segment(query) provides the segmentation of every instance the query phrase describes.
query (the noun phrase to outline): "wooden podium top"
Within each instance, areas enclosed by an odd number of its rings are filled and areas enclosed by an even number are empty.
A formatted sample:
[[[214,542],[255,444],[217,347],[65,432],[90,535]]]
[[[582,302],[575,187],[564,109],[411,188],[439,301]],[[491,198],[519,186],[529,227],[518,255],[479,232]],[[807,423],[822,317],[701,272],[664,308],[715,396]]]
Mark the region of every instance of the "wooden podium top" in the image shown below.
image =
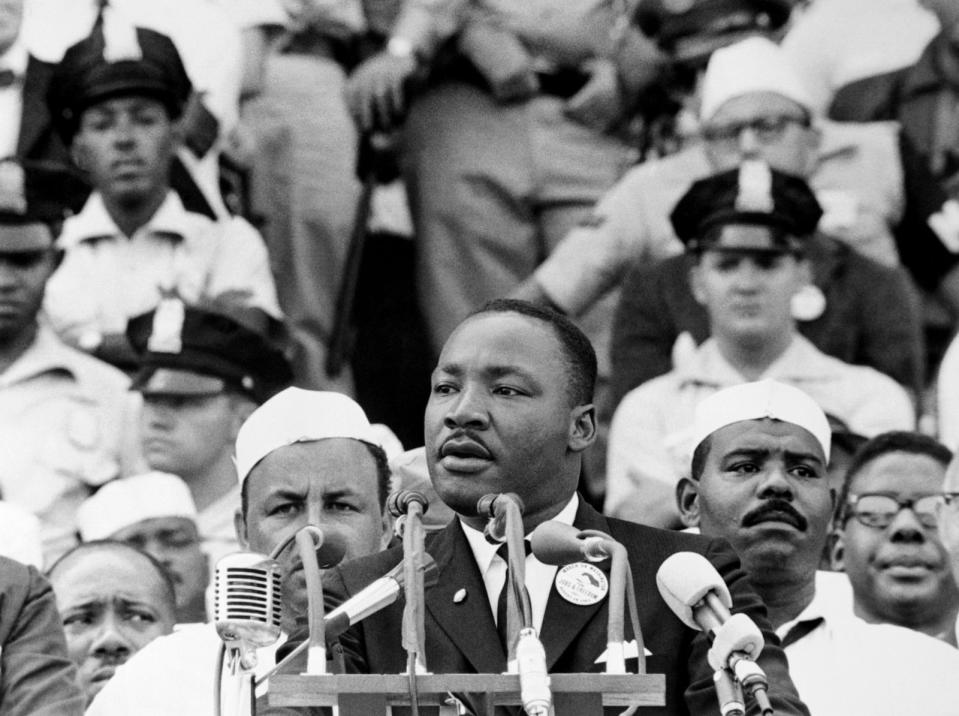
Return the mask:
[[[269,704],[281,706],[326,706],[339,705],[341,714],[361,714],[386,713],[386,706],[410,705],[410,684],[408,675],[279,675],[269,678]],[[661,674],[627,675],[589,674],[557,674],[550,675],[556,715],[593,713],[597,710],[581,710],[589,703],[596,707],[665,706],[665,676]],[[495,705],[520,705],[518,674],[428,674],[416,676],[419,704],[436,706],[444,703],[449,692],[486,694],[490,712]],[[351,704],[362,710],[351,710]]]

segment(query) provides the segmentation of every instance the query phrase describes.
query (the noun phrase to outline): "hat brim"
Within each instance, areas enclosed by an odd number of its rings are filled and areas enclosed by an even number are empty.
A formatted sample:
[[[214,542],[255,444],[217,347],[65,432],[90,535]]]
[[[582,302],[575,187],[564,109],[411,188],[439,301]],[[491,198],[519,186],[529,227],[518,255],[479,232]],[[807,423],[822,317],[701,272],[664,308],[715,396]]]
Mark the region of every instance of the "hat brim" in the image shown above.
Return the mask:
[[[0,254],[7,253],[25,253],[45,250],[54,246],[54,238],[49,226],[43,222],[35,221],[16,223],[12,222],[8,223],[0,219]]]
[[[132,388],[144,394],[160,394],[193,395],[199,396],[220,394],[226,389],[226,382],[221,378],[197,373],[190,371],[159,367],[146,367],[140,371],[133,381]]]

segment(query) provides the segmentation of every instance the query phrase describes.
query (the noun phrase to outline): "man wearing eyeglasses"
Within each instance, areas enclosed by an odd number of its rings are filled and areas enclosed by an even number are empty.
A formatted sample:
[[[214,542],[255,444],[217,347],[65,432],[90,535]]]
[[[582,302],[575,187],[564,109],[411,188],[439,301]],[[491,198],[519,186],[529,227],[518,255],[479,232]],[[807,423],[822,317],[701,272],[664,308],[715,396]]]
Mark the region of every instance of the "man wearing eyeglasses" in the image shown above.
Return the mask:
[[[768,380],[729,387],[701,401],[692,424],[696,446],[689,477],[682,479],[675,494],[686,526],[698,528],[704,536],[725,538],[734,547],[753,586],[766,604],[770,623],[780,638],[789,662],[790,674],[804,702],[815,716],[876,716],[880,714],[953,715],[959,702],[959,652],[934,638],[890,624],[869,624],[853,615],[848,581],[842,574],[816,571],[827,534],[834,499],[825,468],[830,456],[830,428],[823,410],[804,392],[779,382]]]
[[[839,499],[832,552],[834,566],[846,572],[853,589],[855,614],[868,621],[900,625],[956,644],[955,624],[959,605],[959,592],[953,578],[949,556],[937,532],[944,475],[952,457],[950,450],[928,436],[907,432],[889,432],[874,437],[860,449],[849,468]]]

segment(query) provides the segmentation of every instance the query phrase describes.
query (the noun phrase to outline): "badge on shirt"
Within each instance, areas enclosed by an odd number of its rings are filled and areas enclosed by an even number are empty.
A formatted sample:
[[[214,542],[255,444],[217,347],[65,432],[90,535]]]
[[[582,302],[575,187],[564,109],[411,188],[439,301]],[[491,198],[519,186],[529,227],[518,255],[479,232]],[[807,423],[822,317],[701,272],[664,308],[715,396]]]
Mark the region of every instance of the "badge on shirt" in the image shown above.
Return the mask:
[[[582,562],[578,562],[563,567],[558,570],[555,579],[555,586],[560,595],[569,602],[581,606],[586,606],[598,603],[607,595],[609,587],[606,575],[594,565]]]
[[[808,284],[795,293],[791,300],[791,316],[798,321],[812,321],[822,316],[826,308],[827,303],[825,295],[819,287],[813,284]]]

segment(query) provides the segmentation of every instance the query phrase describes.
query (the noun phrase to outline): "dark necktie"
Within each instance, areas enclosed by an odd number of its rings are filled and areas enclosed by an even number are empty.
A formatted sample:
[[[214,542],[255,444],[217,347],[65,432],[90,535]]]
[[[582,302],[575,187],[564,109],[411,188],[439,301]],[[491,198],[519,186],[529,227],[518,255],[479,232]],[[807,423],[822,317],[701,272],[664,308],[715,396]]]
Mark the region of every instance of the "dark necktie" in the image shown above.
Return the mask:
[[[508,547],[506,543],[501,544],[496,553],[505,561],[507,566],[505,574],[505,579],[497,601],[497,630],[504,653],[508,653],[507,642],[507,598],[509,586],[509,572]],[[531,552],[531,548],[529,540],[524,540],[525,555],[528,556]]]
[[[13,70],[7,69],[0,69],[0,89],[11,87],[16,82],[17,76]]]
[[[821,617],[801,621],[794,625],[784,636],[781,644],[783,649],[797,642],[809,634],[821,625],[825,620]]]

